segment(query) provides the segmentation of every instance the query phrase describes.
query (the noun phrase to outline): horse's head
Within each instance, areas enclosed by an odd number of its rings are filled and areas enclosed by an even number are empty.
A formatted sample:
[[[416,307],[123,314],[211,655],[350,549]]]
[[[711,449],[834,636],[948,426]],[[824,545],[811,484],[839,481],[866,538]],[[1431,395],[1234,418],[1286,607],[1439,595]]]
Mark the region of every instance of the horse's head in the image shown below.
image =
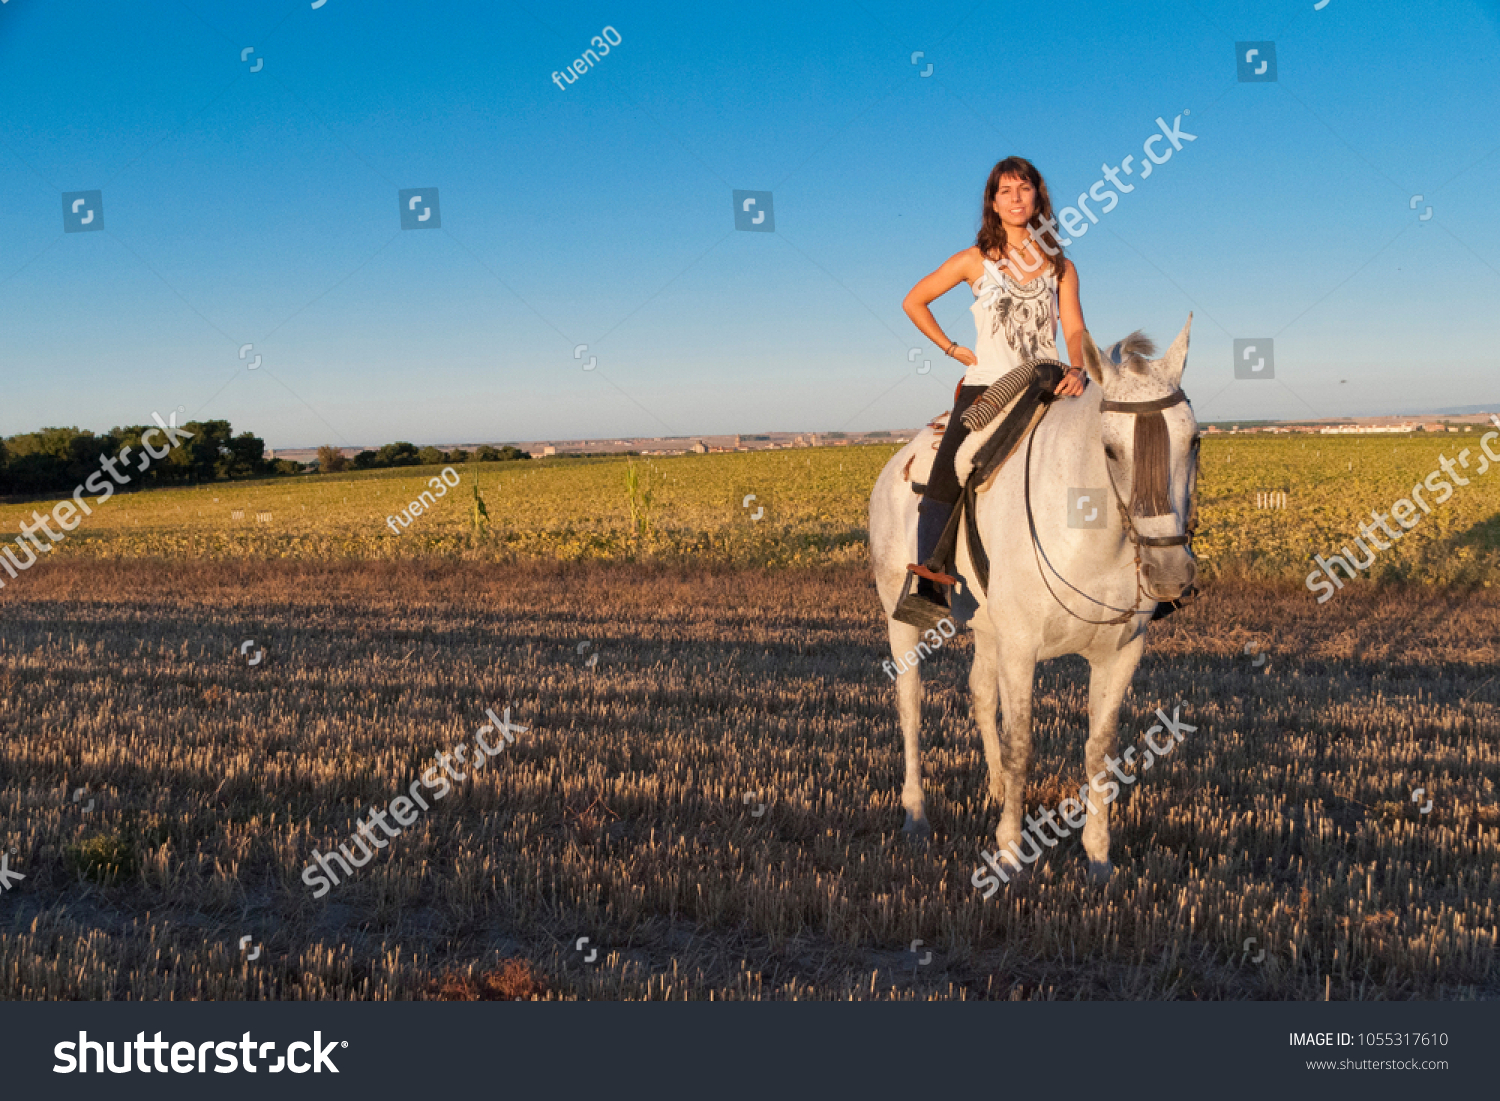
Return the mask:
[[[1194,584],[1196,568],[1190,546],[1198,454],[1198,423],[1179,386],[1186,363],[1192,315],[1163,358],[1152,359],[1156,346],[1139,331],[1101,352],[1088,334],[1083,335],[1084,367],[1103,393],[1102,438],[1107,468],[1116,497],[1127,513],[1129,532],[1140,553],[1142,587],[1150,598],[1164,602],[1182,598]]]

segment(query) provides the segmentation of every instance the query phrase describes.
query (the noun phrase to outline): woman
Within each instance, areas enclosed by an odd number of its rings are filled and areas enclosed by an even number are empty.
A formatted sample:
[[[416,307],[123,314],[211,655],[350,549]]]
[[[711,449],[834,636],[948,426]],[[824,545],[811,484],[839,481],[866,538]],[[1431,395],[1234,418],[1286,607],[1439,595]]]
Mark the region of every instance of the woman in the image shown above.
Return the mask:
[[[926,337],[967,367],[919,507],[916,597],[932,605],[936,616],[947,615],[948,605],[935,576],[924,565],[935,547],[962,492],[954,470],[954,456],[968,433],[960,416],[995,380],[1034,358],[1057,359],[1055,329],[1061,323],[1071,364],[1081,364],[1085,327],[1080,305],[1078,276],[1074,265],[1063,257],[1046,183],[1030,161],[1010,156],[993,166],[986,184],[976,245],[951,256],[939,269],[921,280],[906,297],[902,307]],[[976,298],[971,308],[977,327],[976,351],[959,345],[944,334],[928,305],[961,282],[969,283]],[[1054,393],[1073,398],[1083,393],[1087,381],[1082,369],[1070,367]],[[919,616],[921,627],[931,626],[931,617]]]

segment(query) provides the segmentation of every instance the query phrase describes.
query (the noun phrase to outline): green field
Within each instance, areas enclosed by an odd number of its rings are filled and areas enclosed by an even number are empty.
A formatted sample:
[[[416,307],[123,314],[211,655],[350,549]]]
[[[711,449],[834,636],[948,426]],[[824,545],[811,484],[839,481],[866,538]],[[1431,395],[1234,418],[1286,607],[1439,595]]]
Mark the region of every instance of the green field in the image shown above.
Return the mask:
[[[868,492],[895,445],[634,459],[560,459],[456,466],[461,483],[398,537],[385,522],[426,487],[438,467],[226,483],[116,495],[95,510],[56,552],[105,558],[156,557],[172,558],[395,559],[432,556],[480,561],[693,559],[732,566],[821,565],[864,558]],[[1470,448],[1470,479],[1390,550],[1379,552],[1371,577],[1442,583],[1492,583],[1500,574],[1500,472],[1477,473],[1478,433],[1437,437],[1207,437],[1203,443],[1197,554],[1207,575],[1240,575],[1302,582],[1313,553],[1329,554],[1358,534],[1358,523],[1389,507],[1438,466],[1439,457]],[[0,530],[13,532],[40,502],[0,506]],[[1257,509],[1257,491],[1285,491],[1286,509]],[[487,506],[488,523],[476,525],[474,488]],[[626,473],[633,464],[638,480],[634,517]]]

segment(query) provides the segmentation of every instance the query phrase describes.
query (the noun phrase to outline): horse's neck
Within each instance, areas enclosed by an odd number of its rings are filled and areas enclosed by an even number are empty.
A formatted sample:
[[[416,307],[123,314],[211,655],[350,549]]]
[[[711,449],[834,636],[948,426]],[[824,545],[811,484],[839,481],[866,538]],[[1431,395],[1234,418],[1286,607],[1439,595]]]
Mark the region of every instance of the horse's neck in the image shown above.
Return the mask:
[[[1103,449],[1102,419],[1097,392],[1092,385],[1081,398],[1057,400],[1039,425],[1032,467],[1032,495],[1038,526],[1048,532],[1048,540],[1062,552],[1093,557],[1100,569],[1113,569],[1112,560],[1128,564],[1133,554],[1117,520],[1117,497]],[[1111,553],[1097,537],[1078,539],[1082,533],[1070,524],[1071,495],[1075,491],[1090,492],[1098,498],[1094,502],[1106,515],[1105,525],[1120,536]]]
[[[1034,466],[1033,478],[1043,474],[1050,484],[1065,487],[1108,487],[1108,471],[1104,456],[1102,438],[1102,415],[1093,385],[1077,399],[1057,399],[1036,430],[1036,450],[1039,454]]]

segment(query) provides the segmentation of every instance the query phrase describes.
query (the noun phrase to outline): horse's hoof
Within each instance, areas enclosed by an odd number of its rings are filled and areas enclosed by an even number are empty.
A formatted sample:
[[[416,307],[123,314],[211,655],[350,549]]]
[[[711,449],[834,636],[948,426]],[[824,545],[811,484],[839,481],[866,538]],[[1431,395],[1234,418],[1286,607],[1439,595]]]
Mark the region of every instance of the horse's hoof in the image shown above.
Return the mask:
[[[1102,886],[1108,883],[1112,875],[1112,864],[1109,860],[1097,861],[1091,860],[1089,864],[1089,877],[1091,882],[1096,885]]]
[[[902,834],[909,843],[918,848],[925,848],[930,840],[932,832],[930,824],[926,818],[915,818],[909,812],[902,830]]]

